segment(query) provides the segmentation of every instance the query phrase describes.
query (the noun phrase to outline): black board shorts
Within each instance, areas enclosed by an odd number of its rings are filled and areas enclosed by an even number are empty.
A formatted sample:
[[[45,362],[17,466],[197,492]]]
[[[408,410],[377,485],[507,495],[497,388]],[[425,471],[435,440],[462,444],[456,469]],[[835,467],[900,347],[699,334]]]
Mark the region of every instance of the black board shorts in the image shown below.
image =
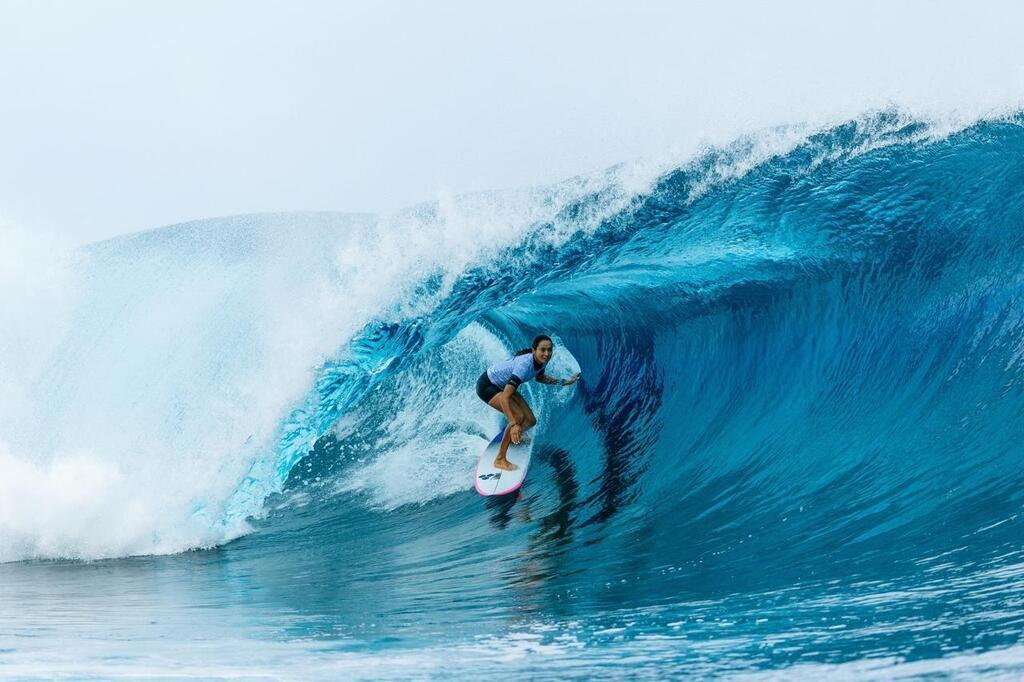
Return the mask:
[[[489,403],[494,396],[501,392],[501,389],[493,384],[485,371],[480,377],[477,382],[476,389],[477,394],[485,403]]]

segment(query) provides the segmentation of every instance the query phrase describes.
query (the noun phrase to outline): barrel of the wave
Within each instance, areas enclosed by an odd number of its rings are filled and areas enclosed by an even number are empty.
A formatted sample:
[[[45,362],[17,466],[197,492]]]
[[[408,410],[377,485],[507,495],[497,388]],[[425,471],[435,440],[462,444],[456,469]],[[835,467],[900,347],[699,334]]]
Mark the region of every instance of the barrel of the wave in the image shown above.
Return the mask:
[[[518,447],[510,448],[507,454],[508,461],[517,467],[511,471],[497,468],[494,464],[506,429],[502,428],[500,432],[492,439],[479,458],[475,473],[475,488],[481,495],[490,496],[510,494],[519,490],[526,476],[530,461],[532,446],[532,441],[521,443]]]

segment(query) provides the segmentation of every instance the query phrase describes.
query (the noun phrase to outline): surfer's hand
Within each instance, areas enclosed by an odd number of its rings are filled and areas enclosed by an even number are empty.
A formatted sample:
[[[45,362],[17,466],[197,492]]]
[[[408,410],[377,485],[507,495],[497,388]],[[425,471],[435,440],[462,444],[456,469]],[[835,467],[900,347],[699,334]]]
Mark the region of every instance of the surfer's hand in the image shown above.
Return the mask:
[[[572,376],[568,379],[563,382],[563,385],[566,386],[572,385],[578,381],[580,377],[580,373],[578,372]]]
[[[521,428],[519,424],[515,424],[511,426],[510,434],[511,442],[516,445],[520,444],[521,436]]]

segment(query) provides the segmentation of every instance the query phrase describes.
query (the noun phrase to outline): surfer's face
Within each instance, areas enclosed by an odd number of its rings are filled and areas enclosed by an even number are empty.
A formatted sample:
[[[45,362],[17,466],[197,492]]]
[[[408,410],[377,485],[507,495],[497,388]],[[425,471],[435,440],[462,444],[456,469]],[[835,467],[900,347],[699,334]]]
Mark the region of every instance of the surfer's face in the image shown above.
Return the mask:
[[[534,358],[538,363],[543,364],[547,363],[551,358],[553,351],[553,346],[552,342],[543,339],[533,351]]]

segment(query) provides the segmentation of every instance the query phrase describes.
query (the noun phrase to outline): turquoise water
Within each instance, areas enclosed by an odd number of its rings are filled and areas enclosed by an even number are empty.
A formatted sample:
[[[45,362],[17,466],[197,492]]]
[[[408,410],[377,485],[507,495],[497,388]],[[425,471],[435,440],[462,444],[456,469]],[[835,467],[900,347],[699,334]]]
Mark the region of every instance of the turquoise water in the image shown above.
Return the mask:
[[[701,677],[927,679],[1024,677],[1024,544],[1021,465],[1024,335],[1024,130],[1018,117],[947,131],[886,112],[812,134],[780,133],[742,140],[669,167],[625,166],[543,189],[458,198],[385,217],[317,213],[216,218],[111,240],[72,253],[4,313],[9,334],[0,345],[7,388],[0,406],[0,561],[0,675],[94,677],[479,678]],[[482,499],[472,489],[474,460],[500,423],[472,392],[481,369],[542,331],[556,337],[552,374],[584,373],[574,388],[528,387],[538,418],[529,479],[519,500]]]

